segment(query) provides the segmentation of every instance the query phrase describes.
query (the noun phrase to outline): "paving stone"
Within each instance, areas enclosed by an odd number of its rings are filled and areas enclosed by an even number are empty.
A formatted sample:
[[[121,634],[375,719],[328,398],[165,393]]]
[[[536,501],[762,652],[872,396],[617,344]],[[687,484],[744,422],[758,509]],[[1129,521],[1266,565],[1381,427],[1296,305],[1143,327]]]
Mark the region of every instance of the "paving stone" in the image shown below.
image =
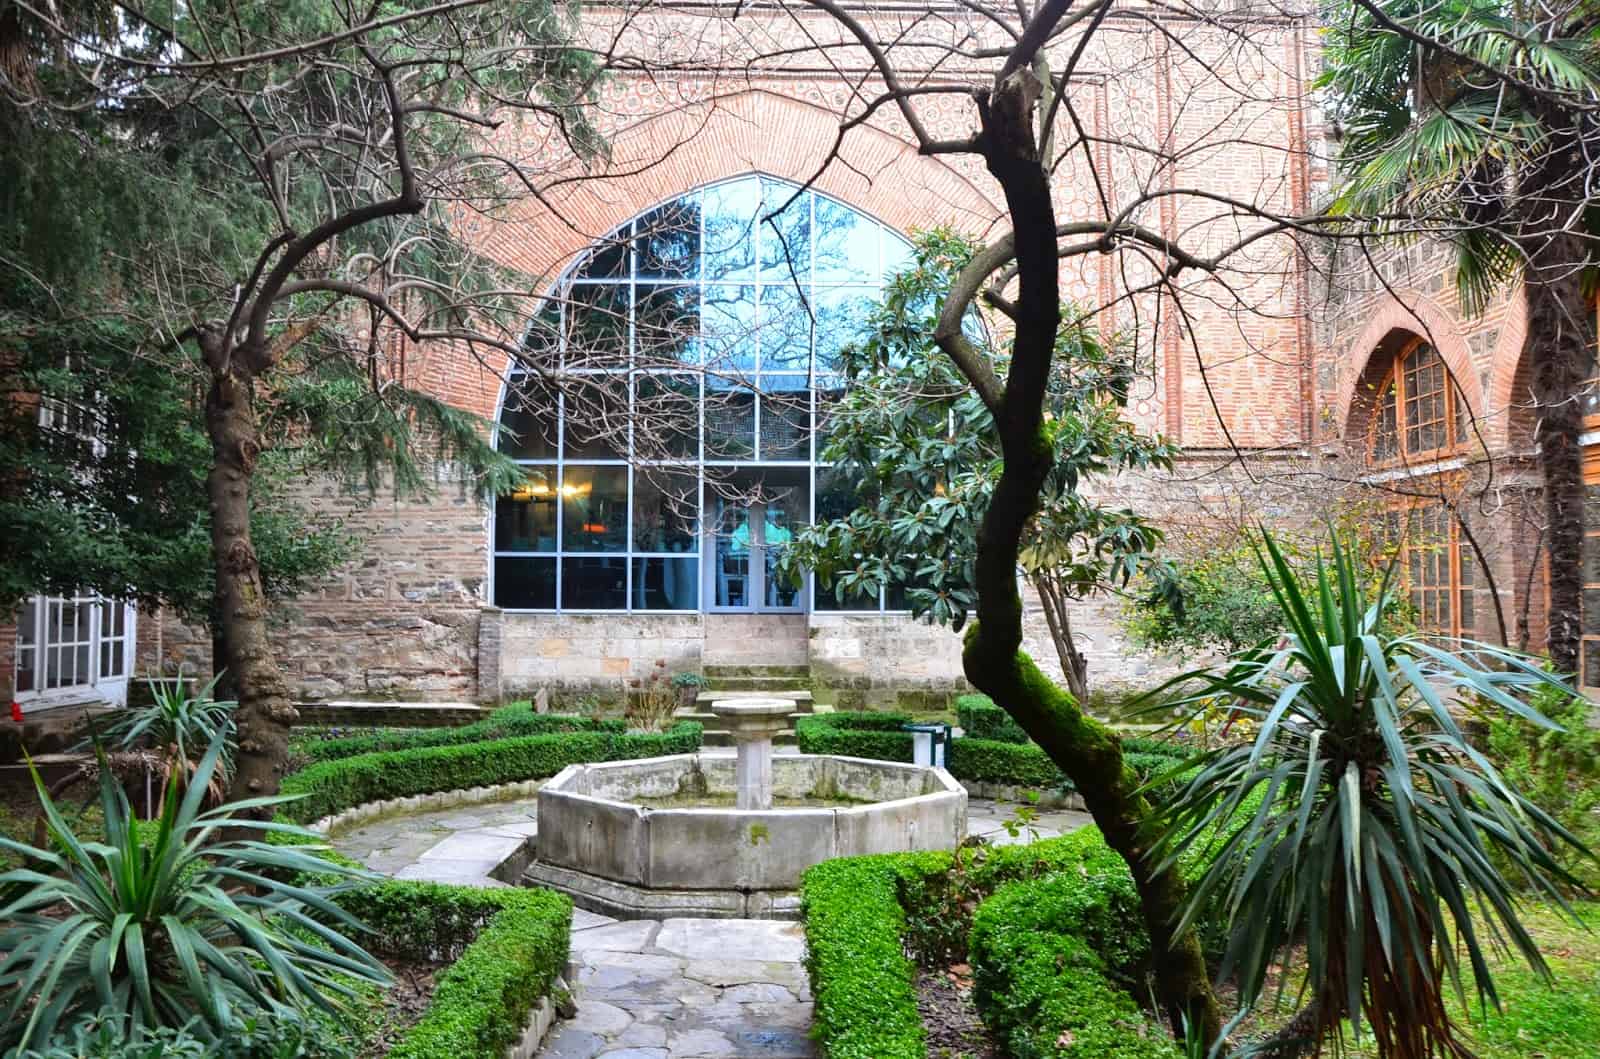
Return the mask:
[[[697,960],[726,959],[799,962],[804,956],[803,928],[798,923],[764,920],[730,920],[675,918],[663,921],[655,943],[656,948]]]
[[[598,1000],[582,1000],[579,1004],[577,1015],[565,1025],[574,1029],[589,1031],[607,1037],[615,1037],[629,1027],[633,1020],[630,1014],[617,1006]]]
[[[608,925],[597,925],[579,932],[575,921],[571,946],[574,953],[596,950],[631,952],[639,953],[647,949],[660,924],[650,919],[622,922],[613,922]]]
[[[539,1059],[594,1059],[607,1045],[603,1038],[591,1032],[560,1026],[553,1031],[546,1044],[539,1054]]]

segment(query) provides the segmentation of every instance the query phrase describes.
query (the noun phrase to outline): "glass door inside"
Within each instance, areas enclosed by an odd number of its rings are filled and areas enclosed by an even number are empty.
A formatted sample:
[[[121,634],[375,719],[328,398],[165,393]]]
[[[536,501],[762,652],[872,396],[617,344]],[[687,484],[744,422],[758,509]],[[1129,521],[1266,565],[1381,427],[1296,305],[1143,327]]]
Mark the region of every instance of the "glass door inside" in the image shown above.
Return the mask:
[[[742,481],[730,482],[724,490],[710,491],[711,513],[706,598],[712,611],[793,612],[803,610],[804,586],[790,584],[778,577],[776,569],[782,550],[792,541],[795,531],[809,519],[809,484],[804,469],[796,473],[786,468],[755,476],[740,475]]]

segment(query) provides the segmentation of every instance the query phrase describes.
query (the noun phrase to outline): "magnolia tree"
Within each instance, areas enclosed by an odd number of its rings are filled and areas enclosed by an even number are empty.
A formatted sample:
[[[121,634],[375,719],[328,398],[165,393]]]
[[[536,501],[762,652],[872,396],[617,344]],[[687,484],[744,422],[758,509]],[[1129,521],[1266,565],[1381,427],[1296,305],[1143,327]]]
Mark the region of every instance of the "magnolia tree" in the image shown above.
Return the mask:
[[[841,604],[889,592],[903,598],[914,614],[960,630],[979,601],[975,578],[979,531],[1004,464],[993,417],[933,339],[944,296],[977,247],[944,230],[919,237],[914,265],[887,282],[882,303],[866,321],[867,338],[843,355],[845,390],[827,414],[821,459],[833,465],[830,474],[850,483],[858,504],[846,512],[829,512],[797,535],[780,560],[793,579],[810,569]],[[1169,469],[1174,448],[1160,438],[1140,434],[1123,415],[1134,370],[1128,347],[1102,343],[1097,330],[1065,306],[1046,392],[1044,434],[1051,462],[1018,560],[1042,605],[1068,688],[1079,701],[1086,701],[1090,674],[1073,637],[1068,601],[1129,580],[1151,557],[1161,533],[1131,510],[1100,503],[1081,491],[1086,479],[1127,470]],[[1003,370],[1006,355],[976,314],[967,323],[976,351],[996,370]]]

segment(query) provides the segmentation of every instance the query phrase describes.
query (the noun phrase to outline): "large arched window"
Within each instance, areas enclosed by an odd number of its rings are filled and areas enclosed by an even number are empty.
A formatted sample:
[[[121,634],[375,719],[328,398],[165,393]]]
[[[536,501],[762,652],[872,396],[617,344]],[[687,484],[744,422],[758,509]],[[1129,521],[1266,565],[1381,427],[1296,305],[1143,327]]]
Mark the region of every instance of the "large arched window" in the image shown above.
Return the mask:
[[[910,245],[892,229],[833,199],[772,178],[753,175],[702,188],[648,211],[599,242],[558,282],[530,330],[525,358],[508,376],[499,422],[499,446],[527,469],[528,482],[497,502],[494,520],[492,594],[495,605],[511,610],[796,611],[807,609],[811,595],[771,576],[775,557],[798,525],[853,507],[853,488],[815,462],[815,426],[839,387],[837,352],[858,338],[866,315],[879,297],[883,277],[910,259]],[[835,609],[831,593],[817,592],[818,609]]]
[[[1371,423],[1370,453],[1377,462],[1411,461],[1444,455],[1466,441],[1469,424],[1467,414],[1449,370],[1433,346],[1417,338],[1402,349],[1379,387]]]

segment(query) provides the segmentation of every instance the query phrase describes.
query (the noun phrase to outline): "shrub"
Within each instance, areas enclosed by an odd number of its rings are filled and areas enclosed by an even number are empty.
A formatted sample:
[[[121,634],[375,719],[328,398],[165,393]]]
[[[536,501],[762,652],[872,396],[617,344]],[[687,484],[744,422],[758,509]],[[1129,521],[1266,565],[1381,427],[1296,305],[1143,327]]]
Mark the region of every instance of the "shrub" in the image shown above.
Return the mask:
[[[958,720],[965,736],[1008,743],[1023,744],[1030,741],[1026,733],[1005,710],[994,703],[988,696],[980,694],[966,694],[955,699],[955,708]]]
[[[125,1015],[131,1027],[187,1027],[213,1041],[230,1035],[241,1009],[278,1013],[315,1007],[334,1013],[359,983],[386,983],[387,971],[340,931],[359,929],[358,922],[330,902],[326,888],[282,883],[278,873],[318,871],[349,882],[350,869],[320,860],[310,850],[243,840],[216,841],[222,830],[282,828],[238,815],[278,799],[254,799],[202,813],[202,799],[222,755],[223,735],[219,732],[183,790],[178,770],[170,774],[160,817],[142,828],[108,770],[101,769],[100,792],[105,827],[104,842],[82,843],[59,813],[35,772],[34,778],[51,841],[47,850],[0,837],[0,844],[21,854],[29,866],[0,874],[0,1025],[0,1044],[21,1050],[50,1041],[58,1029],[101,1014]],[[329,925],[313,923],[307,912],[319,913]]]
[[[343,895],[340,903],[366,920],[376,933],[375,948],[409,958],[442,957],[455,962],[437,978],[434,995],[426,1012],[389,1053],[391,1059],[498,1059],[519,1037],[531,1011],[552,986],[568,959],[572,906],[569,898],[551,891],[519,888],[492,889],[425,883],[391,881]]]
[[[283,779],[282,793],[299,797],[284,807],[284,813],[295,821],[308,822],[366,802],[546,777],[571,764],[694,752],[700,747],[702,730],[697,722],[682,722],[663,733],[617,733],[613,731],[579,731],[373,753],[316,763]]]
[[[802,902],[807,944],[806,962],[814,1000],[813,1033],[830,1059],[925,1059],[925,1036],[914,987],[914,969],[901,948],[906,919],[896,894],[896,864],[904,855],[880,855],[826,861],[807,870],[802,877]]]
[[[295,739],[294,752],[314,762],[340,759],[378,752],[464,744],[511,737],[587,731],[620,732],[625,730],[625,723],[618,719],[602,719],[566,714],[538,714],[530,702],[519,702],[497,709],[483,720],[460,727],[425,729],[384,729],[372,734],[335,739]]]

